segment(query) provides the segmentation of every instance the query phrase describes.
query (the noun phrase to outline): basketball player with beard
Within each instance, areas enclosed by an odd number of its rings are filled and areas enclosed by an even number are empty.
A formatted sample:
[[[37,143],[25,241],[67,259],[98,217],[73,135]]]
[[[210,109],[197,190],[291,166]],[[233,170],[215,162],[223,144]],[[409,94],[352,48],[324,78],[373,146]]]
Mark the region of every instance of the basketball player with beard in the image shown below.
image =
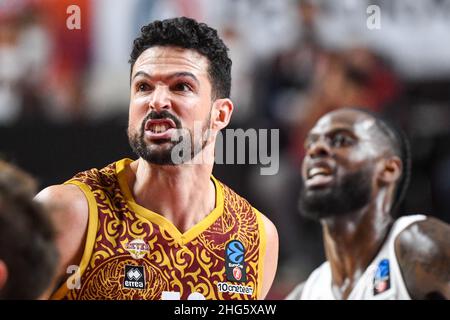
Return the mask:
[[[323,116],[310,131],[305,143],[306,153],[302,166],[304,185],[300,199],[300,210],[304,215],[321,222],[323,232],[323,240],[327,261],[315,270],[304,283],[300,284],[288,295],[287,299],[325,300],[358,299],[450,299],[450,226],[441,221],[422,215],[410,215],[395,219],[395,212],[405,193],[410,172],[410,156],[407,142],[401,132],[376,115],[357,109],[341,109]]]
[[[36,199],[61,211],[55,218],[61,262],[52,297],[60,299],[263,299],[272,285],[277,265],[278,235],[273,224],[245,200],[212,176],[215,140],[219,131],[228,125],[233,111],[233,104],[230,98],[231,64],[226,47],[215,30],[202,23],[184,17],[152,22],[141,29],[141,35],[135,40],[131,55],[131,86],[128,134],[131,147],[139,158],[135,160],[122,159],[103,168],[81,172],[65,183],[44,189]]]

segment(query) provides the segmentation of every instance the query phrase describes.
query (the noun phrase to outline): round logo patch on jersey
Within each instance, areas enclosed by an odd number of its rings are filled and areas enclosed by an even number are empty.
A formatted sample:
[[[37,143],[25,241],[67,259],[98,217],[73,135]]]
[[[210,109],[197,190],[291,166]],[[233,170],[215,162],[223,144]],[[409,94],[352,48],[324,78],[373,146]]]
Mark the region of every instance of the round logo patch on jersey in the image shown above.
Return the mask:
[[[235,267],[233,270],[233,275],[235,279],[239,281],[242,277],[242,273],[240,268],[239,267]]]
[[[145,243],[142,239],[134,239],[126,245],[125,249],[127,250],[134,259],[142,259],[149,251],[149,245]]]

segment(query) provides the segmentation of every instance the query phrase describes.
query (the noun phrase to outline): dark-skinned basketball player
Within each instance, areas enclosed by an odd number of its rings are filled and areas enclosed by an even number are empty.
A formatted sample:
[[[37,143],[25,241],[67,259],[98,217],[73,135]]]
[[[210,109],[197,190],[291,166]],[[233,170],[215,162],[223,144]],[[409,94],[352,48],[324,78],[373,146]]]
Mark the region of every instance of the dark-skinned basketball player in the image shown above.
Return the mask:
[[[306,153],[302,166],[304,185],[300,199],[300,211],[305,215],[321,222],[323,233],[323,241],[327,261],[314,271],[305,282],[299,285],[289,294],[288,299],[450,299],[450,227],[446,223],[424,215],[412,215],[396,218],[395,212],[406,190],[410,167],[407,141],[399,130],[378,116],[358,109],[340,109],[323,116],[310,131],[305,143]]]

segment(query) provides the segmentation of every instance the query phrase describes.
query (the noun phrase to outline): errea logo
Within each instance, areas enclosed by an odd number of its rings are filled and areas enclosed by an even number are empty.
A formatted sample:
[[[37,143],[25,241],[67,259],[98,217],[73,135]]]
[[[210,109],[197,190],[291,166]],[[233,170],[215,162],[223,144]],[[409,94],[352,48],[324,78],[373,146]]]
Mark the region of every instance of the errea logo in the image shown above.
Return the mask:
[[[136,268],[132,268],[134,269],[130,269],[127,273],[128,279],[135,280],[139,280],[142,276],[141,272]]]
[[[125,269],[124,288],[137,289],[144,289],[145,287],[145,278],[144,267],[142,266],[133,266],[127,265],[126,264]]]

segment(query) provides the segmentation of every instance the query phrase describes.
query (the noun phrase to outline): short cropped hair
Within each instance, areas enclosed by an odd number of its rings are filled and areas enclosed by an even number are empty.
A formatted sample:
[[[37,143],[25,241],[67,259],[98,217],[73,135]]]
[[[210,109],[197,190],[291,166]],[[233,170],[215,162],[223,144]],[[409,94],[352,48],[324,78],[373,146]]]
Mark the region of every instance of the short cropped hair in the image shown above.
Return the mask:
[[[232,63],[227,53],[228,49],[224,43],[219,37],[216,30],[208,26],[204,23],[199,23],[193,19],[184,17],[178,17],[161,21],[157,20],[141,28],[141,35],[134,40],[133,47],[130,57],[131,70],[130,75],[137,59],[145,50],[154,46],[173,46],[188,49],[192,49],[196,51],[207,58],[209,63],[208,73],[212,86],[212,93],[213,99],[224,98],[229,98],[231,89],[231,67]]]

